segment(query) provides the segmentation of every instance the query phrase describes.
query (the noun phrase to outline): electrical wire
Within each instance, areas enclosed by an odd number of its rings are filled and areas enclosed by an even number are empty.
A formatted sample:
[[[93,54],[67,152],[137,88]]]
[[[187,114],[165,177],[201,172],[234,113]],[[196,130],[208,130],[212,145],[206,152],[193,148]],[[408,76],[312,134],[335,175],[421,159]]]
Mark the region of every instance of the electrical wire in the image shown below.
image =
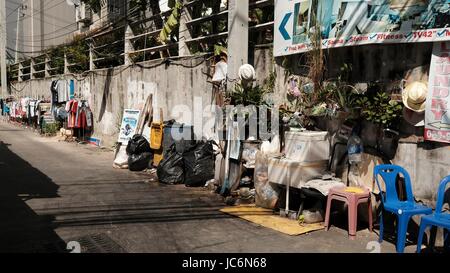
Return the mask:
[[[134,7],[136,8],[130,10],[126,15],[115,22],[111,24],[113,25],[118,22],[122,21],[122,20],[127,18],[135,12],[139,10],[139,8],[138,7]],[[37,43],[44,41],[51,40],[65,36],[71,33],[73,31],[66,33],[58,36],[47,39],[41,39],[34,42],[39,42]],[[20,52],[9,48],[11,51],[20,53],[24,54],[28,54],[41,53],[46,52],[46,50],[33,51],[29,52]],[[106,15],[94,21],[93,23],[97,22],[105,18],[106,16]],[[122,8],[127,4],[126,1],[119,7]],[[26,40],[22,40],[20,41],[24,41]],[[38,47],[40,46],[36,46],[34,47]]]
[[[19,5],[19,6],[11,11],[6,17],[7,18],[17,11],[20,7],[21,9],[21,5]],[[17,21],[16,19],[16,22],[7,22],[10,23],[16,23]]]
[[[29,15],[25,15],[23,18],[19,19],[19,20],[23,20],[29,18],[30,18],[38,14],[44,10],[44,9],[49,10],[58,6],[65,3],[66,1],[67,0],[63,0],[54,5],[50,7],[46,6],[46,5],[50,4],[56,0],[51,0],[49,1],[43,5],[43,7],[38,10],[35,9],[31,10],[31,14]],[[16,19],[15,21],[8,22],[12,24],[14,23],[17,23],[18,19],[17,21]],[[52,15],[46,15],[50,17]],[[56,17],[52,18],[55,19]],[[60,19],[59,17],[58,19]]]
[[[63,37],[68,35],[74,32],[75,31],[70,30],[69,32],[56,36],[49,38],[36,40],[33,42],[38,43],[45,41],[47,41]],[[112,25],[118,23],[123,20],[137,11],[138,11],[138,8],[134,8],[129,11],[128,12],[125,16],[121,17],[117,20],[114,22],[110,24]],[[78,24],[77,22],[70,24],[54,31],[49,33],[43,34],[46,36],[51,34],[56,33],[64,29]],[[101,17],[92,22],[91,24],[94,24],[108,17],[108,15],[105,15]],[[25,42],[32,42],[34,41],[23,39],[19,39],[20,41]],[[127,4],[125,0],[124,3],[118,8],[123,8]],[[40,51],[36,51],[37,54]],[[95,30],[97,32],[100,30]],[[110,26],[106,26],[104,27],[108,27]],[[38,47],[40,46],[36,46],[34,47]],[[101,32],[101,27],[100,29]]]
[[[181,66],[187,68],[194,68],[199,66],[204,63],[207,59],[204,59],[200,62],[194,65],[188,66],[190,65],[186,65],[183,63],[177,63],[170,60],[175,57],[171,57],[164,59],[159,63],[155,65],[151,66],[145,66],[141,64],[134,64],[144,69],[149,69],[157,67],[161,65],[174,65]],[[125,16],[124,16],[108,26],[105,26],[105,28],[115,24],[125,19],[126,19],[136,11],[138,10],[138,8],[130,10]],[[122,54],[116,55],[118,54],[106,54],[95,51],[97,54],[106,56],[111,57],[116,57],[121,55]],[[10,50],[15,52],[24,53],[30,53],[30,54],[47,51],[45,50],[28,52],[18,51],[8,48]],[[107,16],[105,16],[94,21],[94,23],[102,19]],[[100,32],[104,30],[100,29],[95,32]],[[124,7],[125,3],[120,7]],[[126,69],[130,66],[128,66],[123,69]],[[86,37],[87,40],[90,37]],[[97,34],[92,34],[95,35],[99,35]],[[95,71],[94,74],[96,73]]]
[[[19,93],[23,92],[25,88],[26,88],[29,82],[28,81],[26,85],[25,83],[22,88],[23,89],[19,89],[16,87],[11,83],[10,86],[13,87],[11,88],[15,90],[15,93]]]

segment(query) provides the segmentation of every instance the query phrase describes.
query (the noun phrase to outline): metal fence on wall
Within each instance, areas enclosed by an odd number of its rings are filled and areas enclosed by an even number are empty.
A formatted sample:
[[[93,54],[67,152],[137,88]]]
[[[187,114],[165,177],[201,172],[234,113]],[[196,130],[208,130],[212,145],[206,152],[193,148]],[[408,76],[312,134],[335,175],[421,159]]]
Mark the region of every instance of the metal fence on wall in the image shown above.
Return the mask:
[[[228,10],[227,1],[189,0],[184,0],[181,10],[177,28],[169,35],[167,41],[162,42],[159,38],[162,30],[166,27],[173,10],[162,11],[150,4],[144,7],[130,6],[130,1],[124,1],[124,12],[107,20],[102,20],[102,16],[98,19],[103,21],[98,29],[72,43],[49,50],[44,54],[25,59],[9,67],[10,81],[17,82],[54,76],[71,73],[82,73],[94,70],[138,63],[152,60],[212,53],[216,44],[226,47],[228,34]],[[271,45],[273,41],[274,0],[250,0],[249,7],[249,19],[250,47],[257,47],[263,45]]]

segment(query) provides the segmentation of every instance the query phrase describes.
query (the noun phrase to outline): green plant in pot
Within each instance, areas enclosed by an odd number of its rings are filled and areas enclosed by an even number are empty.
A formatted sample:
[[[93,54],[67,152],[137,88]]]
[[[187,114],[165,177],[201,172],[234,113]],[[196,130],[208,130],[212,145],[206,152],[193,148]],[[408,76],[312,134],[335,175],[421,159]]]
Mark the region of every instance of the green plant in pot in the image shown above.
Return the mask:
[[[237,84],[236,83],[234,92],[230,96],[232,104],[235,105],[242,105],[246,106],[253,105],[257,106],[261,105],[265,105],[264,98],[266,92],[263,88],[258,85],[252,86],[254,85],[245,86],[241,84]]]
[[[369,142],[376,146],[378,151],[383,153],[384,157],[391,159],[394,158],[397,148],[398,133],[396,131],[397,127],[402,116],[403,105],[399,102],[391,99],[390,95],[382,91],[375,92],[371,91],[367,95],[360,97],[357,101],[360,111],[362,119],[368,121],[366,127],[367,132],[365,137],[371,140]],[[370,127],[372,127],[374,131],[371,132]]]
[[[402,104],[396,101],[391,99],[389,95],[384,92],[380,91],[372,96],[364,96],[358,99],[357,100],[357,104],[360,108],[362,117],[371,122],[384,128],[391,128],[396,121],[400,119],[403,108]]]
[[[331,95],[331,99],[335,104],[336,108],[335,109],[334,117],[336,117],[339,119],[346,119],[354,115],[355,109],[357,105],[357,100],[361,92],[356,88],[353,85],[349,84],[350,76],[352,69],[351,64],[344,64],[340,69],[340,73],[337,80],[326,84],[326,87]]]

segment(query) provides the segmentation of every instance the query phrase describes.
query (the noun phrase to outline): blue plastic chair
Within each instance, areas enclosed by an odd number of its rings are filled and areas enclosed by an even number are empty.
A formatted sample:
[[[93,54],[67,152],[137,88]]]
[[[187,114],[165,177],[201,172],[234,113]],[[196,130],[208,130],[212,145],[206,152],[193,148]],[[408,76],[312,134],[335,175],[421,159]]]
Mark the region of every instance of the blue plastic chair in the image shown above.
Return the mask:
[[[407,229],[411,217],[420,214],[432,214],[432,209],[417,203],[414,200],[412,189],[410,176],[406,170],[399,166],[393,165],[379,165],[374,168],[374,177],[382,197],[381,199],[384,210],[397,215],[397,240],[396,251],[403,254],[405,246]],[[396,185],[397,179],[401,173],[405,179],[406,201],[401,201],[398,196]],[[383,220],[383,210],[381,210],[380,217],[380,244],[383,240],[383,231],[384,227]],[[386,189],[385,195],[383,195],[379,180],[379,176],[381,176],[384,182]]]
[[[448,238],[450,231],[450,214],[446,213],[442,213],[442,209],[444,201],[445,190],[448,183],[450,183],[450,176],[446,176],[441,182],[438,191],[437,201],[435,213],[431,215],[423,216],[421,219],[417,248],[417,253],[421,252],[422,241],[423,239],[423,235],[425,231],[428,227],[441,227],[447,230],[444,236],[445,236],[444,241],[448,242],[449,238]],[[430,246],[434,246],[434,240],[430,241]]]

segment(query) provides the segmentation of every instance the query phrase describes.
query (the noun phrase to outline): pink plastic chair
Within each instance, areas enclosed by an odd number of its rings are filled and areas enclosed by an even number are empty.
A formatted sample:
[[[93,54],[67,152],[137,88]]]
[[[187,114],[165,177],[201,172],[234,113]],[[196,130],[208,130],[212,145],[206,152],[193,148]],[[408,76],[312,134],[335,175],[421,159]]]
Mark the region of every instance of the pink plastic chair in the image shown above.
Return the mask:
[[[357,193],[345,191],[349,188],[343,187],[338,187],[330,190],[328,197],[326,212],[325,222],[325,226],[327,231],[329,230],[330,217],[330,213],[332,201],[336,200],[344,202],[348,204],[348,230],[350,238],[353,239],[355,238],[357,229],[357,224],[358,206],[363,203],[367,203],[368,205],[369,229],[372,233],[372,215],[371,196],[369,190],[365,189],[363,193]]]

